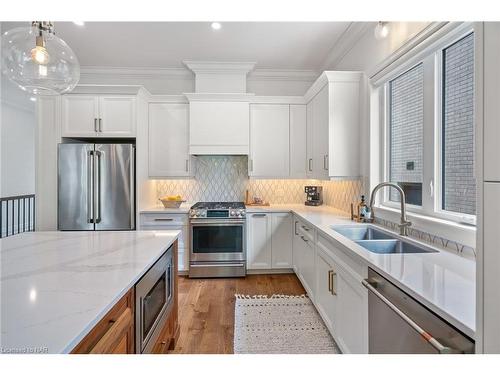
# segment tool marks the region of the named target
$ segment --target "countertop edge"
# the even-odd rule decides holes
[[[99,322],[116,304],[140,279],[156,262],[168,249],[178,238],[181,232],[177,230],[173,230],[172,232],[177,232],[174,238],[172,238],[168,245],[165,245],[161,252],[158,256],[153,257],[151,261],[145,266],[141,272],[136,275],[122,291],[116,296],[113,299],[86,327],[83,331],[82,331],[74,338],[70,342],[59,354],[67,354],[71,352],[92,330]]]

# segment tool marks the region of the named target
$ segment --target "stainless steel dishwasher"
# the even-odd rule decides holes
[[[376,272],[369,268],[368,279],[364,280],[363,284],[369,291],[369,353],[382,354],[445,354],[474,353],[474,341],[459,331]]]

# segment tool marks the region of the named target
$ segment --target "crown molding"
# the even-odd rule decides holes
[[[190,79],[194,79],[194,74],[186,68],[159,68],[137,67],[110,67],[88,66],[81,67],[81,76],[85,78],[91,78],[110,77],[122,79]]]
[[[110,94],[133,95],[137,95],[143,90],[145,90],[142,85],[110,85],[88,84],[82,84],[76,86],[68,95],[75,94]]]
[[[184,93],[184,94],[190,102],[198,101],[209,102],[213,101],[216,102],[250,102],[255,95],[251,93]]]
[[[322,71],[334,69],[352,49],[366,32],[372,27],[375,27],[376,22],[351,22],[333,46],[322,65]]]
[[[203,73],[208,74],[206,73],[214,74],[218,73],[229,74],[247,74],[255,68],[256,62],[229,62],[207,61],[196,61],[186,60],[182,62],[187,68],[196,74]]]
[[[125,80],[123,81],[140,79],[149,80],[167,79],[176,80],[181,79],[194,80],[194,73],[187,68],[143,68],[121,67],[111,67],[85,66],[81,68],[81,78],[85,80],[98,81],[104,78],[111,78]],[[318,78],[321,72],[313,70],[285,69],[255,69],[247,74],[247,81],[300,81],[313,82]]]
[[[283,69],[256,69],[249,73],[247,79],[250,81],[301,81],[312,82],[316,80],[321,73],[317,71],[313,70],[305,70]]]
[[[359,71],[325,71],[318,78],[311,86],[304,95],[304,102],[308,103],[321,91],[324,86],[330,83],[337,82],[358,82],[361,80],[363,73]]]

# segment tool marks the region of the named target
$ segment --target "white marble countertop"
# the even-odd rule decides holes
[[[346,253],[380,273],[431,310],[472,338],[475,338],[476,294],[476,265],[475,261],[409,238],[413,242],[420,243],[438,250],[438,253],[394,254],[377,254],[369,251],[331,229],[331,225],[356,225],[345,213],[326,206],[313,207],[297,204],[295,205],[272,205],[268,207],[247,207],[247,212],[283,212],[292,211],[302,219],[313,225],[321,232],[338,243]]]
[[[140,210],[140,213],[150,214],[151,213],[155,214],[158,213],[171,213],[184,214],[188,214],[190,210],[190,208],[194,203],[187,202],[183,202],[179,208],[166,208],[161,205],[150,207]]]
[[[3,353],[21,350],[39,350],[50,353],[66,353],[71,351],[113,306],[140,278],[168,248],[179,235],[180,231],[123,231],[121,232],[33,232],[25,233],[0,240],[0,250],[1,272],[0,278],[1,304],[1,332],[0,349]]]

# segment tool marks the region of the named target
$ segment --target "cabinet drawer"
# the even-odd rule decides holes
[[[307,239],[311,241],[314,241],[314,233],[315,231],[313,227],[303,222],[304,221],[297,220],[297,222],[294,229],[299,236],[303,236]]]
[[[135,344],[134,337],[134,291],[132,288],[125,296],[120,299],[104,317],[96,325],[87,335],[72,351],[72,353],[79,354],[91,353],[102,354],[121,353],[119,354],[134,353]]]
[[[187,226],[189,223],[188,215],[186,214],[157,213],[152,214],[148,213],[149,214],[140,214],[140,222],[141,226]]]

